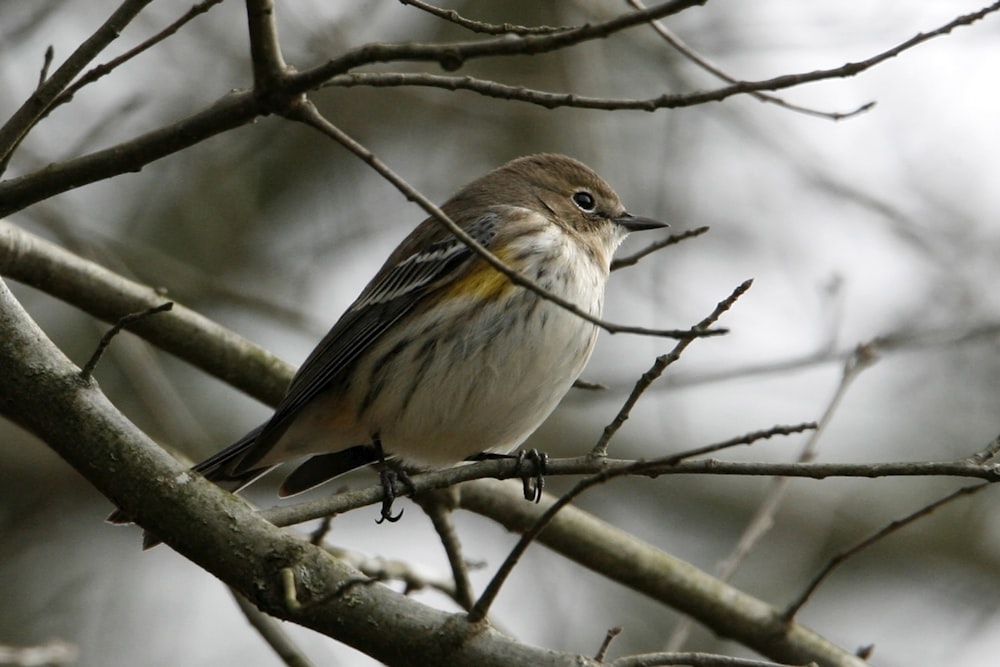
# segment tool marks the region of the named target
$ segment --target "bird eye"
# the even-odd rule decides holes
[[[585,212],[593,212],[596,207],[596,201],[592,194],[586,191],[579,191],[572,195],[572,200],[579,208]]]

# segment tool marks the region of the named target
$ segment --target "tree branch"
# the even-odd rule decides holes
[[[21,106],[0,129],[0,173],[4,172],[13,152],[25,136],[50,107],[55,99],[80,71],[90,62],[109,44],[119,36],[122,31],[152,0],[124,0],[117,10],[86,40],[71,55],[52,75],[44,80]]]
[[[564,556],[629,588],[696,618],[721,636],[731,638],[774,660],[797,664],[813,661],[823,666],[862,667],[865,663],[799,624],[783,622],[777,609],[718,580],[692,565],[663,552],[637,538],[570,505],[562,509],[539,536],[538,541]],[[524,502],[519,487],[490,479],[459,487],[460,507],[491,518],[513,531],[522,532],[535,523],[551,506],[553,499],[546,495],[539,505]]]
[[[0,219],[0,274],[39,289],[107,322],[114,323],[126,315],[159,306],[164,302],[164,292],[133,282]],[[274,406],[282,398],[294,372],[292,367],[272,354],[203,316],[180,305],[175,305],[171,311],[129,326],[129,331],[264,402]]]
[[[373,586],[364,576],[321,549],[273,527],[241,500],[189,471],[153,443],[109,402],[95,383],[82,380],[78,369],[49,341],[0,280],[0,377],[0,412],[43,440],[95,487],[184,556],[221,579],[268,614],[309,627],[392,665],[487,665],[531,664],[543,667],[595,665],[579,656],[524,645],[484,625],[470,625],[457,616],[437,611],[382,586]],[[385,627],[392,627],[395,641],[386,641]]]
[[[611,333],[625,333],[690,340],[695,338],[715,336],[729,333],[727,329],[713,329],[694,327],[687,330],[665,330],[617,324],[602,319],[580,308],[577,304],[546,289],[509,266],[448,217],[442,210],[404,180],[368,149],[324,118],[309,100],[290,111],[289,117],[310,126],[326,135],[352,152],[388,181],[410,201],[414,202],[496,270],[504,275],[514,284],[529,290],[581,318]]]

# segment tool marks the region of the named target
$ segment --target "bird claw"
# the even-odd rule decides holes
[[[380,513],[380,518],[375,521],[380,525],[386,521],[394,523],[400,520],[404,511],[402,508],[397,514],[392,514],[392,507],[395,500],[398,496],[395,487],[396,482],[400,481],[408,485],[412,488],[414,486],[405,472],[395,470],[383,464],[379,470],[379,478],[383,491],[383,498]]]
[[[533,448],[529,450],[521,450],[516,454],[519,473],[524,463],[530,461],[533,465],[532,474],[527,473],[521,474],[524,498],[529,501],[539,503],[544,489],[548,458],[547,454]]]

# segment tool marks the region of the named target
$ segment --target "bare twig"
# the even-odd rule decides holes
[[[617,626],[608,630],[603,641],[598,651],[595,655],[594,660],[599,663],[603,663],[609,649],[615,638],[622,633],[623,629],[621,626]]]
[[[835,348],[829,344],[822,344],[813,351],[790,358],[722,370],[717,372],[705,372],[694,375],[673,375],[670,383],[658,383],[657,388],[661,390],[669,388],[688,387],[763,375],[775,375],[831,363],[846,364],[854,355],[857,348],[847,349]],[[1000,333],[1000,320],[975,324],[962,328],[954,326],[948,328],[920,330],[907,325],[898,331],[877,337],[872,342],[883,355],[891,352],[908,351],[932,347],[951,347],[967,343],[994,340]]]
[[[105,334],[101,339],[95,351],[80,372],[80,376],[85,379],[89,378],[104,352],[111,343],[114,337],[129,325],[155,314],[170,311],[174,306],[173,302],[168,301],[157,306],[151,307],[142,311],[129,314],[122,317]]]
[[[326,536],[329,532],[332,526],[333,516],[329,515],[322,518],[319,525],[309,534],[309,542],[316,546],[321,546]]]
[[[791,481],[790,477],[776,477],[728,557],[717,565],[715,575],[727,582],[746,558],[774,525],[774,517],[786,496]],[[819,439],[838,408],[849,387],[862,371],[875,362],[874,343],[857,345],[853,355],[845,361],[839,383],[815,429],[800,452],[797,461],[803,463],[814,460]],[[668,648],[675,649],[681,646],[690,630],[691,622],[686,618],[676,626],[667,644]]]
[[[204,0],[189,9],[186,13],[158,33],[117,57],[96,66],[86,72],[58,95],[54,99],[45,115],[49,113],[56,107],[69,102],[79,90],[105,76],[121,65],[127,62],[173,35],[194,18],[208,11],[223,0]]]
[[[495,35],[512,34],[522,35],[535,34],[548,34],[573,29],[575,26],[525,26],[508,23],[498,24],[492,24],[473,20],[462,17],[457,11],[444,9],[419,0],[400,0],[401,4],[409,5],[430,14],[476,33]]]
[[[238,592],[234,588],[230,590],[238,606],[248,621],[278,656],[284,664],[290,667],[310,667],[314,664],[286,633],[278,621],[261,611]]]
[[[124,173],[135,171],[156,160],[251,121],[259,115],[273,111],[277,102],[272,98],[260,99],[253,92],[237,91],[197,114],[113,147],[49,166],[42,170],[0,183],[0,216],[8,215],[55,194]],[[548,35],[507,36],[479,41],[448,44],[368,44],[352,50],[319,66],[283,77],[279,96],[286,96],[285,103],[357,67],[377,63],[408,60],[440,63],[445,68],[456,69],[467,59],[548,52],[608,35],[703,3],[691,0],[657,4],[642,12],[630,12],[604,22]],[[932,32],[923,33],[871,58],[830,69],[782,76],[762,81],[736,83],[716,90],[674,95],[664,95],[648,100],[620,100],[610,107],[605,103],[592,108],[641,109],[650,111],[660,108],[690,106],[746,93],[783,89],[819,80],[853,76],[958,27],[968,25],[999,9],[999,2],[977,12],[961,16]],[[589,98],[572,95],[545,95],[539,102],[551,106],[585,104]],[[18,125],[13,119],[0,132],[0,156],[9,144],[11,128]]]
[[[671,245],[674,245],[688,239],[699,236],[708,232],[710,228],[706,225],[698,228],[676,234],[672,234],[665,239],[651,243],[640,251],[619,259],[614,259],[611,264],[610,270],[613,271],[635,265],[643,258],[655,252]]]
[[[515,284],[533,292],[579,317],[611,333],[625,333],[674,338],[682,340],[726,334],[727,330],[694,327],[688,330],[665,330],[623,325],[608,322],[585,311],[572,302],[545,289],[516,270],[508,266],[452,220],[437,206],[409,184],[380,160],[375,154],[324,118],[310,101],[304,100],[302,104],[295,106],[288,114],[289,118],[300,121],[320,131],[352,152],[388,181],[408,199],[418,205],[429,215],[437,220],[485,261]]]
[[[296,86],[304,85],[305,91],[321,85],[334,76],[345,73],[364,65],[403,60],[437,62],[445,71],[456,71],[468,60],[486,57],[517,55],[532,55],[554,51],[592,40],[605,38],[653,19],[679,13],[692,7],[705,4],[706,0],[667,0],[640,12],[627,12],[604,21],[544,35],[506,35],[492,39],[444,44],[396,43],[370,43],[351,50],[315,68],[291,76]]]
[[[929,515],[941,507],[959,498],[974,494],[991,485],[987,483],[981,483],[960,488],[944,497],[919,509],[903,518],[894,521],[853,546],[835,555],[813,579],[805,589],[784,611],[783,616],[786,620],[791,620],[808,600],[818,587],[832,572],[836,568],[845,561],[871,545],[919,519]]]
[[[424,511],[431,520],[445,550],[454,580],[454,592],[453,597],[463,610],[470,610],[474,601],[468,569],[453,521],[453,512],[456,502],[453,489],[414,495],[413,499]]]
[[[686,667],[793,667],[788,663],[780,663],[764,660],[741,658],[698,652],[663,652],[623,657],[607,663],[608,667],[651,667],[665,665],[674,665]],[[811,663],[812,667],[817,663]]]
[[[694,566],[642,540],[632,533],[601,520],[586,511],[571,506],[563,509],[539,537],[540,542],[558,554],[620,585],[668,607],[697,618],[715,633],[740,643],[772,660],[800,665],[811,660],[825,666],[864,667],[864,663],[796,622],[781,623],[778,610],[715,578]],[[547,495],[540,505],[524,502],[519,484],[485,480],[481,483],[463,486],[460,490],[461,507],[494,520],[510,531],[519,533],[532,525],[553,500]]]
[[[37,88],[0,129],[0,173],[4,172],[15,149],[34,125],[47,111],[56,97],[85,66],[112,41],[118,37],[123,30],[152,0],[124,0],[117,10],[88,38],[80,45],[60,67]]]
[[[987,447],[969,457],[969,462],[976,464],[984,464],[997,456],[1000,451],[1000,436],[991,441]]]
[[[427,589],[435,590],[453,599],[456,597],[454,582],[451,577],[443,575],[426,568],[419,568],[410,562],[373,556],[356,551],[333,546],[325,546],[325,551],[364,574],[370,581],[387,582],[402,582],[406,593]]]
[[[43,60],[43,64],[39,74],[39,78],[36,90],[40,89],[48,78],[49,71],[54,58],[54,49],[52,45],[49,45],[44,52]]]
[[[250,43],[250,50],[254,76],[254,87],[256,92],[263,97],[278,92],[288,70],[281,51],[275,16],[274,0],[246,0]]]
[[[791,435],[818,428],[817,422],[807,422],[795,425],[776,426],[766,429],[748,433],[728,440],[689,450],[665,457],[660,460],[665,464],[676,463],[699,456],[720,451],[742,445],[749,445],[763,439],[768,439],[780,435]]]
[[[677,465],[675,455],[656,460],[655,462],[635,461],[616,468],[606,466],[595,474],[578,482],[571,490],[559,498],[523,533],[467,616],[472,623],[484,618],[502,586],[529,546],[560,511],[588,489],[614,478],[649,470],[651,465],[655,463],[657,468],[664,466]],[[748,439],[757,439],[762,436],[753,433],[747,437],[734,439],[709,448],[712,451],[742,444]]]
[[[591,452],[591,456],[598,458],[606,458],[608,444],[630,415],[631,411],[641,396],[664,371],[667,367],[680,358],[681,354],[693,339],[689,338],[685,340],[680,340],[670,352],[657,358],[651,368],[642,375],[616,416],[606,427]],[[711,314],[693,327],[692,331],[706,330],[744,294],[752,286],[752,280],[747,280],[742,283],[725,299],[717,304]]]
[[[754,516],[750,521],[732,553],[719,567],[717,574],[726,581],[730,578],[742,560],[754,547],[774,523],[773,518],[786,494],[790,478],[783,477],[775,480]],[[809,462],[815,459],[818,442],[846,394],[847,390],[862,370],[874,363],[875,358],[872,344],[864,344],[857,347],[854,355],[845,362],[840,381],[815,429],[806,442],[796,461],[802,463]]]
[[[671,31],[660,20],[653,20],[648,23],[664,40],[685,57],[703,69],[720,79],[729,83],[737,83],[737,79],[731,76],[692,49]],[[787,109],[809,115],[836,120],[842,120],[866,112],[875,106],[875,102],[869,102],[849,112],[826,112],[790,103],[778,97],[764,93],[752,92],[750,96],[760,101],[772,103]],[[648,7],[639,0],[625,0],[629,5],[638,10],[643,10]]]
[[[605,459],[596,459],[586,455],[581,457],[549,460],[546,465],[547,476],[608,474],[609,478],[630,474],[649,476],[678,475],[719,475],[779,477],[783,476],[821,480],[835,477],[856,478],[901,477],[954,477],[979,479],[993,483],[1000,482],[1000,464],[974,464],[967,459],[948,461],[908,461],[852,463],[846,462],[828,463],[764,462],[728,461],[712,459],[695,459],[675,462],[675,455],[645,461]],[[275,507],[261,512],[267,520],[278,526],[287,526],[314,520],[333,513],[341,513],[380,503],[384,497],[381,484],[369,487],[345,492],[302,503]],[[478,479],[518,479],[522,473],[516,460],[488,460],[411,476],[413,494],[443,488]]]

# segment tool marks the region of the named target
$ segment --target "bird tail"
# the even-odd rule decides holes
[[[336,452],[312,456],[296,468],[284,481],[279,490],[279,496],[284,497],[298,494],[357,468],[383,460],[381,448],[375,445],[359,445]],[[252,430],[229,446],[192,467],[192,471],[198,473],[227,491],[236,493],[275,466],[253,467],[247,470],[240,470],[240,463],[244,455],[255,443],[265,424]],[[129,524],[133,522],[132,518],[120,509],[116,509],[105,520],[113,524]],[[144,543],[145,549],[159,542],[147,534]]]
[[[279,490],[279,497],[286,497],[303,492],[355,469],[383,460],[384,456],[379,445],[356,445],[343,450],[326,454],[314,455],[301,464],[286,477]]]

